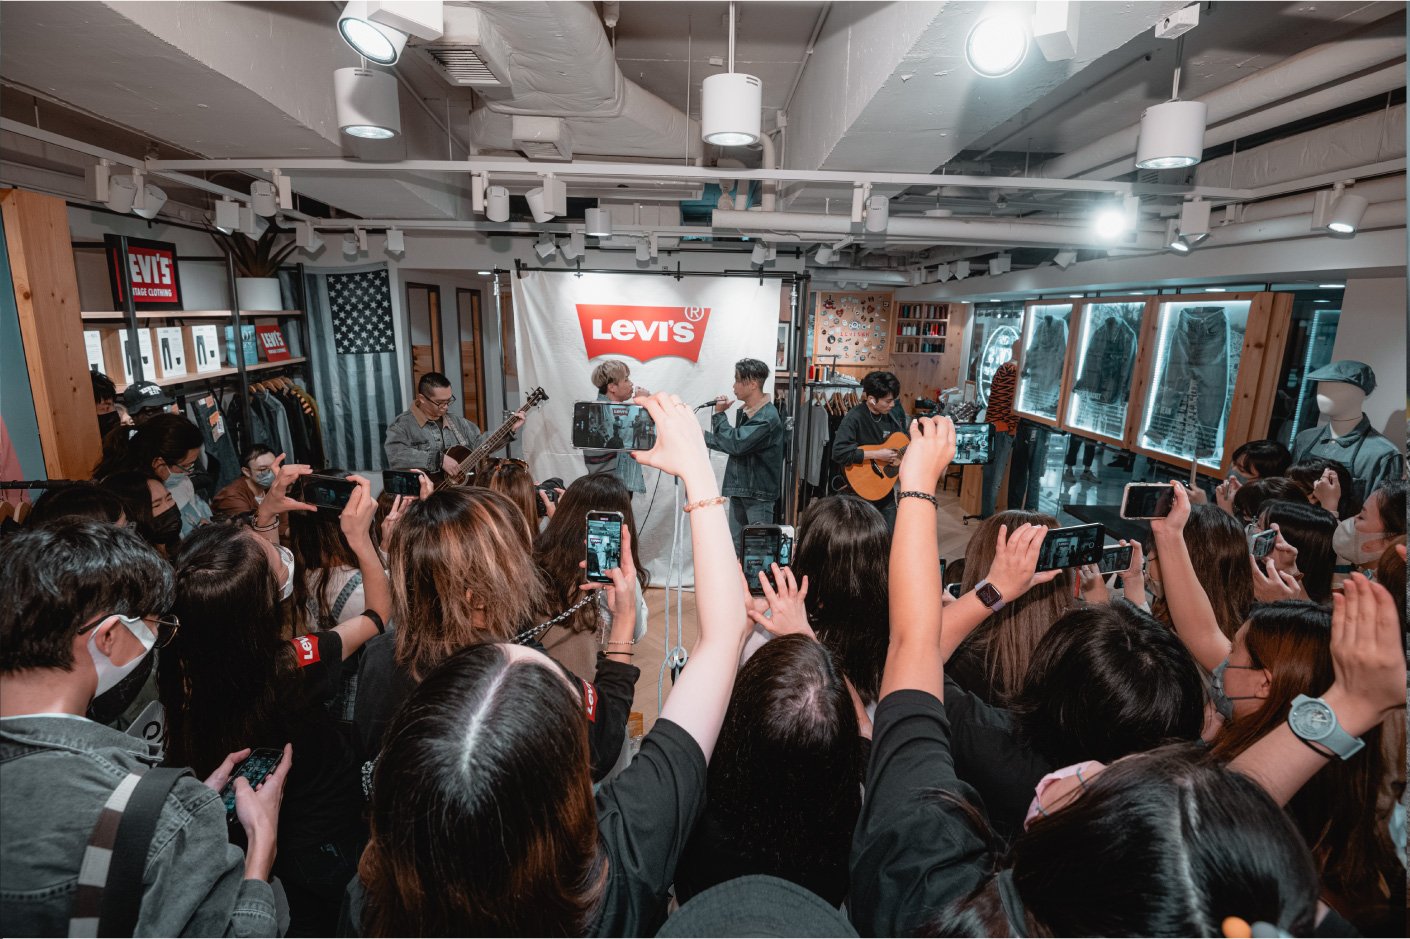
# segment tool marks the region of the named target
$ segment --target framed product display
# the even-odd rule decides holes
[[[1136,393],[1142,397],[1140,417],[1133,435],[1132,448],[1162,461],[1189,467],[1194,460],[1206,475],[1221,476],[1228,471],[1231,452],[1247,440],[1265,435],[1276,392],[1290,309],[1290,296],[1267,293],[1249,294],[1211,294],[1161,298],[1153,316],[1148,317],[1143,334],[1143,374]]]
[[[1069,364],[1069,324],[1074,308],[1071,302],[1058,304],[1044,303],[1031,303],[1027,305],[1024,321],[1022,350],[1014,408],[1015,413],[1055,427],[1059,425]]]
[[[891,292],[871,291],[867,292],[820,292],[816,294],[813,357],[835,357],[834,365],[886,368],[890,363],[893,296]]]
[[[167,326],[154,329],[156,357],[163,380],[182,377],[188,374],[185,350],[184,331],[181,326]]]
[[[1145,300],[1095,301],[1079,304],[1073,323],[1073,366],[1070,387],[1066,393],[1063,428],[1125,447],[1132,389],[1136,378],[1139,343],[1149,302]]]
[[[993,377],[999,366],[1011,359],[1011,346],[1020,338],[1025,307],[1020,303],[975,304],[970,329],[969,359],[965,375],[976,385],[976,398],[966,400],[975,400],[982,406],[986,406]]]

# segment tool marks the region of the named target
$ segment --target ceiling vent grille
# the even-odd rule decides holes
[[[478,10],[471,7],[447,4],[444,8],[445,23],[442,38],[421,46],[438,72],[451,86],[477,88],[508,88],[510,84],[508,64],[510,51],[500,36],[490,25]]]
[[[444,77],[453,85],[472,87],[504,87],[506,83],[482,56],[476,47],[468,45],[438,45],[426,47],[427,53],[438,66]]]
[[[514,146],[532,160],[571,161],[573,155],[570,129],[562,119],[553,117],[514,115],[512,119],[512,137]]]

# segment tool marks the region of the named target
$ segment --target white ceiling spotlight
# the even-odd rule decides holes
[[[753,265],[760,266],[766,262],[768,255],[768,250],[766,246],[763,242],[757,242],[754,247],[751,253],[751,262]]]
[[[542,260],[549,260],[557,250],[557,242],[552,236],[544,234],[535,245],[535,251]]]
[[[1058,251],[1053,258],[1053,263],[1061,269],[1065,270],[1073,264],[1077,257],[1077,251],[1069,249],[1064,249]]]
[[[532,215],[536,223],[542,224],[566,213],[566,184],[549,174],[545,177],[543,186],[528,190],[525,195]]]
[[[485,204],[485,213],[488,220],[495,222],[504,222],[508,220],[510,212],[509,193],[506,187],[500,186],[489,186],[486,191]]]
[[[1183,39],[1177,45],[1170,101],[1145,109],[1141,118],[1135,164],[1137,168],[1158,170],[1189,167],[1202,162],[1208,108],[1204,101],[1180,101],[1179,93],[1182,65]],[[1167,25],[1164,32],[1159,25],[1156,31],[1157,37],[1182,35],[1189,27],[1176,32]],[[1198,4],[1192,5],[1197,22]]]
[[[267,180],[257,179],[251,183],[250,188],[251,204],[256,214],[262,217],[269,218],[274,216],[279,209],[275,184]]]
[[[1139,197],[1127,195],[1107,204],[1098,209],[1094,217],[1094,230],[1098,237],[1107,240],[1116,240],[1135,230],[1139,219]]]
[[[137,191],[137,184],[132,175],[122,175],[110,177],[108,189],[108,196],[105,202],[106,207],[114,212],[125,214],[131,211]]]
[[[762,83],[756,76],[734,72],[736,7],[734,2],[729,3],[728,71],[705,78],[702,83],[701,116],[702,139],[707,143],[723,146],[743,146],[758,143],[761,133]]]
[[[158,187],[146,182],[142,174],[134,172],[133,176],[136,186],[133,203],[131,211],[138,216],[149,220],[155,218],[168,199],[165,192]]]
[[[560,248],[566,260],[572,261],[581,258],[585,251],[585,233],[580,230],[572,230],[569,236],[568,242]]]
[[[88,165],[85,169],[85,176],[88,195],[92,201],[106,203],[110,195],[111,162],[105,159],[100,159],[97,163]]]
[[[989,260],[988,268],[990,276],[995,276],[1005,274],[1011,272],[1012,260],[1011,254],[1000,254]]]
[[[1170,250],[1185,256],[1195,247],[1209,237],[1210,204],[1201,199],[1196,198],[1182,204],[1180,218],[1176,220],[1172,219],[1167,228],[1167,245]]]
[[[1327,230],[1334,235],[1355,236],[1369,203],[1365,198],[1347,190],[1348,182],[1336,183],[1332,190],[1317,193],[1314,199],[1312,230]],[[114,185],[120,178],[113,178]]]
[[[292,183],[290,178],[277,169],[272,169],[271,174],[271,180],[277,191],[277,206],[279,210],[289,211],[294,208],[292,188]]]
[[[880,233],[886,231],[889,219],[889,198],[883,195],[873,195],[866,200],[865,227],[866,231],[873,233]]]
[[[831,263],[836,252],[832,246],[825,244],[820,246],[815,253],[814,260],[818,265],[825,266]]]
[[[1180,233],[1178,220],[1170,219],[1167,225],[1166,240],[1167,248],[1178,255],[1188,255],[1192,247],[1188,240]]]
[[[401,134],[397,81],[391,74],[358,67],[335,69],[334,77],[335,105],[338,123],[343,133],[363,139],[389,139]]]
[[[613,228],[611,215],[608,209],[598,208],[588,208],[585,212],[585,233],[589,236],[601,238],[612,238]]]
[[[1009,12],[981,18],[968,35],[965,46],[966,59],[972,70],[984,78],[998,78],[1011,74],[1021,65],[1027,53],[1029,41],[1029,29],[1024,17]]]
[[[367,0],[351,0],[345,6],[338,20],[338,31],[346,43],[361,56],[379,65],[392,65],[397,61],[409,38],[407,32],[373,19],[374,14],[380,17],[381,9],[394,4],[372,3]],[[440,7],[440,3],[419,5]],[[405,7],[417,4],[400,4]]]
[[[227,198],[221,198],[214,203],[212,226],[225,234],[231,234],[240,227],[240,204]]]
[[[659,254],[659,235],[655,232],[650,232],[648,238],[648,245],[649,257],[654,260],[658,258]]]
[[[369,251],[369,239],[368,232],[364,229],[359,228],[355,230],[358,249],[360,253],[365,254]]]
[[[256,214],[251,206],[247,204],[241,204],[239,210],[240,223],[239,231],[252,240],[258,240],[268,227],[268,223],[261,217]]]
[[[649,242],[643,241],[636,246],[635,253],[635,257],[638,262],[649,262],[651,258]]]
[[[342,250],[345,257],[349,259],[356,259],[359,254],[358,237],[356,233],[349,233],[344,236]]]
[[[954,275],[957,280],[961,280],[966,278],[970,275],[971,263],[967,260],[961,260],[954,263]]]
[[[952,266],[947,263],[939,266],[935,272],[935,282],[944,283],[953,276]]]
[[[1075,58],[1077,45],[1079,4],[1073,0],[1044,0],[1036,3],[1032,20],[1033,40],[1046,60],[1052,62]]]
[[[315,254],[323,248],[324,240],[309,221],[300,220],[295,222],[295,242],[298,248],[309,254]]]
[[[388,255],[394,256],[399,258],[405,254],[405,235],[403,230],[393,228],[386,231],[385,250]]]

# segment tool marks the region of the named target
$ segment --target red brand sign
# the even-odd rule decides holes
[[[710,308],[576,304],[588,359],[608,355],[632,358],[642,363],[658,357],[678,357],[697,362],[710,313]]]
[[[272,325],[260,325],[255,327],[261,350],[266,361],[275,361],[286,360],[291,357],[280,328]]]
[[[164,309],[181,309],[182,303],[175,244],[132,238],[126,239],[126,256],[121,251],[121,239],[108,234],[105,239],[108,258],[109,278],[117,308],[122,309],[125,303],[124,286],[131,286],[131,301],[138,310]]]
[[[320,654],[318,646],[318,637],[314,635],[304,635],[290,640],[295,652],[297,665],[301,668],[315,664],[320,661]]]

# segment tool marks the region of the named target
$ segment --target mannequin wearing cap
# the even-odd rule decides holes
[[[1330,418],[1329,423],[1303,431],[1297,437],[1292,448],[1294,463],[1314,458],[1337,460],[1348,467],[1363,498],[1387,480],[1402,478],[1404,461],[1397,445],[1372,427],[1363,410],[1365,399],[1376,388],[1376,378],[1370,366],[1353,360],[1338,360],[1310,373],[1307,378],[1317,381],[1317,403],[1320,410]]]

